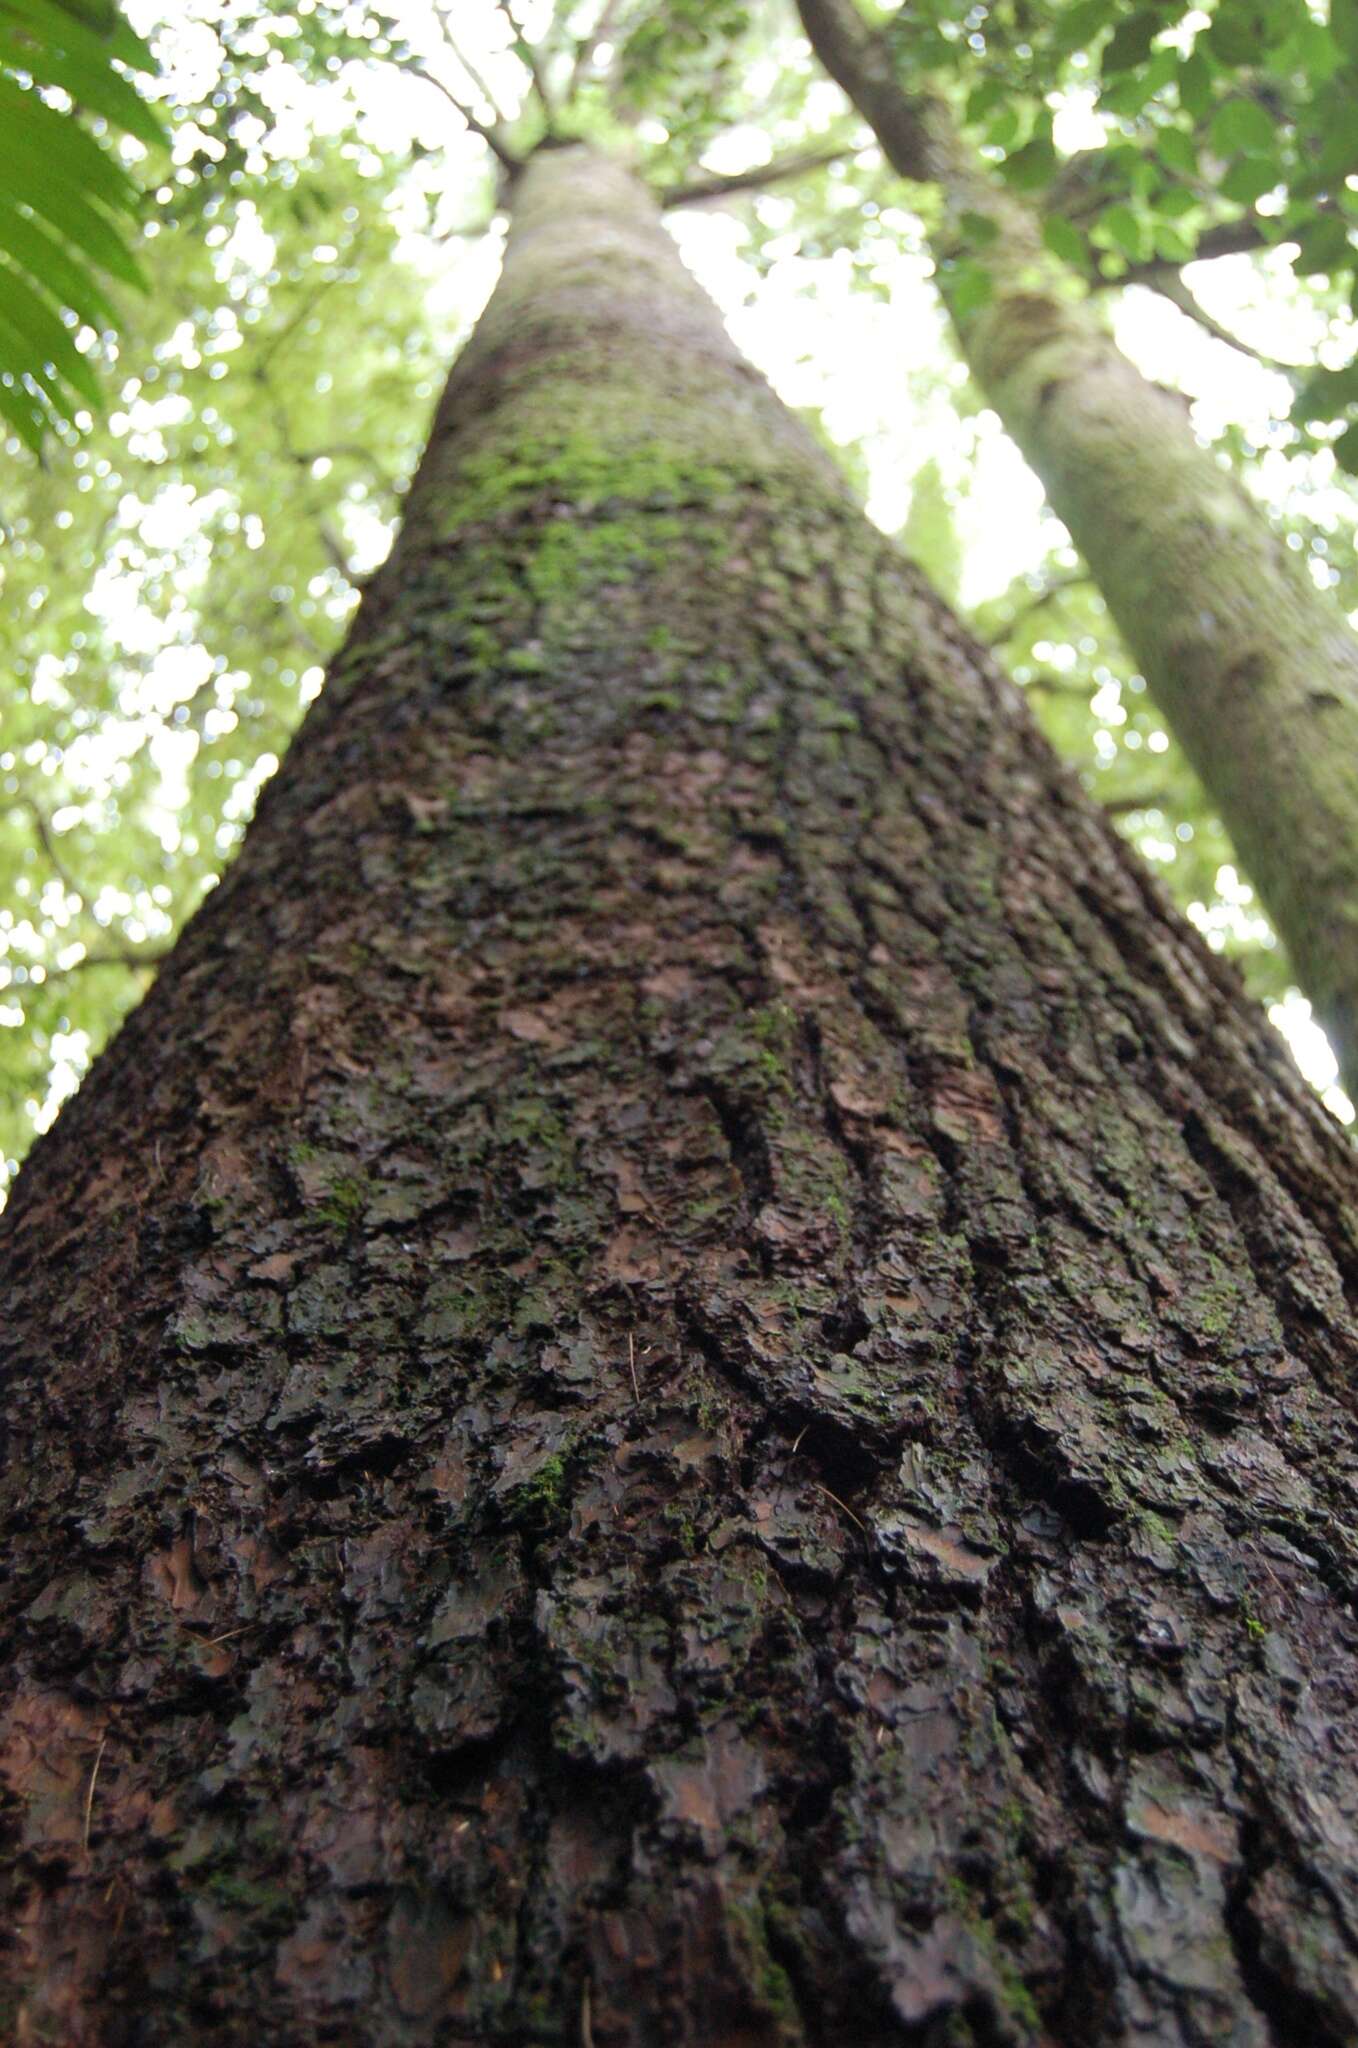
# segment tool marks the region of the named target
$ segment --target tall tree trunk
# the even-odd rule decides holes
[[[538,153],[521,179],[503,282],[447,389],[398,544],[233,866],[139,1010],[23,1170],[3,1231],[7,1579],[3,1631],[10,2040],[69,2044],[632,2044],[1342,2043],[1358,2025],[1358,1640],[1352,1623],[1358,1166],[1271,1036],[1037,738],[1018,697],[847,498],[822,456],[738,355],[624,172],[576,148]]]
[[[1045,250],[1035,213],[1002,185],[965,140],[940,97],[903,87],[881,32],[867,28],[854,0],[797,0],[816,54],[874,130],[890,163],[903,177],[937,184],[944,207],[933,241],[942,289],[964,357],[991,404],[1032,466],[1086,562],[1163,715],[1212,797],[1335,1046],[1348,1089],[1358,1095],[1358,639],[1238,483],[1196,438],[1181,397],[1143,377],[1122,353],[1069,272]],[[996,285],[986,305],[968,310],[953,291],[969,216],[989,219],[998,231],[982,257]]]

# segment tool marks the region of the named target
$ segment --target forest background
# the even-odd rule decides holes
[[[817,66],[791,4],[432,4],[129,7],[145,46],[111,44],[98,6],[79,8],[165,128],[24,67],[41,0],[14,0],[3,15],[6,109],[19,136],[22,94],[82,120],[134,189],[89,187],[108,232],[97,299],[62,311],[69,360],[7,377],[0,698],[0,1176],[10,1177],[231,855],[371,571],[384,555],[444,366],[486,301],[502,251],[504,158],[532,146],[570,77],[578,124],[629,150],[676,202],[669,217],[685,259],[717,299],[739,344],[836,449],[881,527],[894,531],[1025,688],[1045,729],[1215,947],[1232,953],[1335,1113],[1351,1118],[1331,1053],[1225,832],[1035,480],[961,363],[936,291],[936,196],[892,173],[868,128]],[[1085,0],[1054,8],[939,0],[879,17],[904,72],[927,79],[1020,199],[1042,209],[1044,241],[1147,377],[1181,394],[1196,436],[1232,467],[1318,587],[1357,619],[1352,233],[1358,149],[1345,121],[1358,15],[1287,0],[1202,10]],[[948,280],[954,306],[987,297],[987,223]],[[0,230],[17,212],[0,187]]]

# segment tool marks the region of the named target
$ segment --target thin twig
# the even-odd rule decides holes
[[[1044,671],[1030,677],[1018,686],[1028,693],[1075,698],[1088,702],[1097,692],[1098,685],[1091,682],[1071,681]]]
[[[336,536],[322,519],[317,521],[317,537],[332,567],[348,582],[352,583],[354,579],[347,555]],[[313,651],[320,652],[313,641]]]
[[[87,953],[68,969],[48,969],[48,980],[52,979],[55,974],[78,971],[88,967],[116,966],[141,969],[158,965],[169,957],[170,948],[152,950],[102,953]]]
[[[581,2048],[595,2048],[592,2017],[589,1981],[587,1977],[582,1980],[580,2022],[580,2040]]]
[[[1276,246],[1258,221],[1248,216],[1240,220],[1218,224],[1205,230],[1199,236],[1192,255],[1185,262],[1209,261],[1227,255],[1254,252]],[[1181,273],[1183,263],[1157,258],[1141,264],[1134,264],[1115,276],[1096,275],[1090,281],[1094,289],[1120,289],[1133,284],[1145,284],[1157,288],[1164,277]]]
[[[21,994],[31,987],[45,987],[91,967],[116,967],[132,969],[150,968],[159,965],[168,957],[170,948],[142,951],[87,953],[79,960],[63,967],[41,963],[43,970],[43,982],[19,984]],[[13,980],[3,985],[8,995],[15,994],[15,984]]]
[[[1151,791],[1140,795],[1102,800],[1102,807],[1106,815],[1112,817],[1127,816],[1140,811],[1161,810],[1170,807],[1170,800],[1164,792]]]
[[[485,141],[505,169],[515,175],[522,168],[520,159],[509,148],[495,128],[480,121],[471,108],[460,99],[442,79],[419,64],[405,61],[400,67],[416,77],[431,85],[445,97],[462,119],[469,130]]]
[[[1091,579],[1087,571],[1074,571],[1052,578],[1026,602],[1017,609],[1007,624],[986,643],[991,649],[997,648],[1012,638],[1023,623],[1068,590],[1090,583]]]
[[[594,28],[580,39],[566,88],[566,100],[570,102],[586,76],[598,47],[608,40],[622,10],[623,0],[606,0]]]
[[[828,1488],[819,1482],[812,1482],[819,1490],[847,1515],[865,1535],[869,1533],[866,1526],[852,1509],[841,1499]]]
[[[436,5],[434,10],[442,38],[454,60],[483,102],[492,108],[497,124],[507,125],[507,115],[500,106],[483,75],[466,56],[454,36],[444,7]]]
[[[369,448],[359,443],[338,442],[306,449],[286,449],[287,456],[295,465],[309,467],[319,460],[335,461],[347,458],[363,462],[381,477],[382,472],[377,459]]]
[[[640,1405],[640,1393],[635,1361],[635,1350],[633,1332],[628,1333],[629,1363],[636,1405]]]
[[[454,240],[480,241],[489,231],[493,223],[493,215],[468,224],[455,224],[438,231],[432,238],[439,246]]]
[[[89,1847],[92,1819],[92,1811],[96,1784],[102,1759],[108,1740],[106,1731],[101,1736],[88,1783],[85,1800],[82,1845],[86,1851]]]
[[[772,161],[744,172],[727,175],[712,175],[659,191],[660,205],[666,209],[729,197],[743,192],[761,190],[861,154],[862,146],[839,146],[816,152],[805,152]]]
[[[534,91],[540,103],[550,134],[555,120],[554,104],[546,83],[544,72],[536,51],[528,41],[512,10],[511,0],[496,0],[500,10],[514,34],[514,54],[528,71]]]
[[[1251,358],[1267,369],[1283,376],[1295,384],[1299,381],[1301,365],[1287,364],[1260,350],[1218,322],[1200,302],[1178,273],[1156,280],[1153,288],[1171,304],[1196,322],[1214,339]]]
[[[300,305],[268,341],[256,363],[253,374],[260,381],[265,381],[273,358],[314,310],[324,296],[345,280],[340,269],[329,273],[310,294],[305,295]],[[352,255],[356,253],[361,238],[357,238],[348,253]]]
[[[69,894],[74,895],[83,908],[88,900],[87,893],[71,875],[56,849],[50,823],[39,804],[29,796],[21,799],[21,807],[27,809],[33,818],[42,847],[57,876]]]

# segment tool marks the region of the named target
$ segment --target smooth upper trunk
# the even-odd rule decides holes
[[[1044,250],[1038,218],[982,163],[939,96],[902,85],[884,42],[858,15],[856,0],[798,0],[801,17],[820,58],[874,129],[890,162],[903,177],[937,184],[944,207],[933,241],[942,290],[965,358],[990,402],[1033,467],[1086,562],[1161,711],[1215,804],[1336,1049],[1348,1088],[1358,1096],[1358,640],[1259,507],[1196,436],[1183,398],[1143,377],[1117,347],[1075,278]],[[982,258],[996,286],[986,305],[960,312],[950,290],[978,214],[996,227]]]

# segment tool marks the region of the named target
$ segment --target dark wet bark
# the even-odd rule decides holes
[[[451,383],[399,545],[231,871],[93,1077],[25,1167],[4,1230],[5,1545],[6,2039],[84,2044],[650,2044],[1341,2043],[1358,2027],[1353,1376],[1358,1167],[1265,1028],[1053,760],[1010,688],[845,498],[820,456],[733,350],[623,176],[577,152],[551,152],[526,172],[505,282]]]

